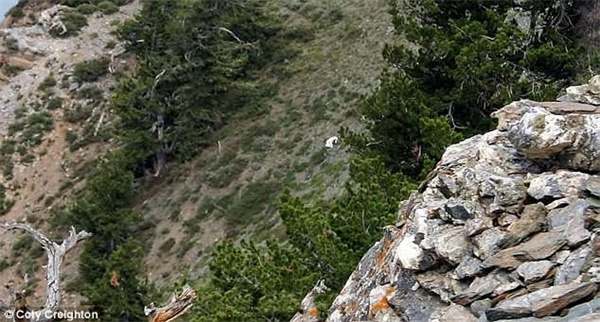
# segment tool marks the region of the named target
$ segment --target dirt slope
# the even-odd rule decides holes
[[[259,238],[285,235],[276,212],[277,196],[286,188],[299,195],[317,195],[327,199],[338,194],[347,178],[347,155],[340,149],[325,150],[324,143],[326,139],[337,134],[341,126],[357,128],[356,108],[359,98],[374,87],[382,66],[381,52],[392,31],[384,0],[369,1],[343,0],[325,3],[316,0],[302,1],[280,0],[280,7],[287,27],[304,30],[310,40],[296,45],[299,54],[287,62],[284,73],[290,77],[268,79],[278,88],[275,97],[264,104],[264,113],[250,117],[243,115],[224,128],[214,139],[215,145],[203,152],[197,159],[174,170],[143,195],[139,207],[148,222],[146,236],[151,241],[146,262],[152,278],[161,284],[184,273],[196,278],[206,272],[205,262],[215,242],[228,238],[238,238],[251,235]]]
[[[214,143],[195,159],[184,164],[171,164],[163,177],[142,182],[136,208],[145,217],[143,236],[147,242],[146,264],[150,279],[162,285],[184,274],[200,278],[206,271],[206,259],[215,243],[228,238],[236,239],[248,236],[260,238],[286,236],[276,212],[276,198],[286,188],[298,195],[314,195],[329,199],[338,194],[347,178],[347,154],[338,148],[326,150],[323,143],[343,126],[357,128],[356,109],[359,98],[375,86],[382,64],[381,52],[392,31],[384,0],[363,1],[357,0],[317,1],[277,0],[286,27],[293,28],[304,41],[295,42],[290,49],[298,53],[261,76],[275,88],[275,95],[253,110],[242,113],[212,138]],[[5,47],[17,38],[18,51],[7,48],[0,50],[2,57],[23,59],[26,69],[0,83],[0,134],[5,135],[23,107],[27,113],[34,113],[33,106],[44,105],[48,96],[41,95],[39,86],[52,74],[59,81],[52,94],[64,99],[63,108],[49,112],[53,120],[52,128],[43,135],[42,143],[28,152],[34,157],[27,162],[15,161],[14,179],[0,177],[15,205],[1,220],[27,220],[45,229],[53,207],[57,208],[82,183],[88,164],[110,147],[110,142],[100,142],[73,149],[70,134],[96,125],[101,114],[111,114],[106,103],[115,80],[110,74],[93,84],[103,91],[101,101],[81,124],[68,121],[67,111],[79,104],[92,106],[94,102],[77,97],[84,84],[74,84],[70,76],[74,65],[85,60],[110,56],[121,49],[111,33],[116,22],[132,16],[140,8],[137,0],[110,16],[95,15],[88,18],[88,25],[78,36],[65,39],[52,38],[40,26],[26,26],[0,30]],[[0,271],[0,285],[12,280],[19,282],[24,272],[33,270],[38,278],[42,259],[22,260],[29,253],[40,255],[23,237],[12,235],[0,235],[0,253],[8,265]],[[67,261],[66,284],[72,283],[76,276],[76,253]],[[116,65],[131,65],[119,58]],[[68,304],[76,301],[76,297],[67,297]],[[105,120],[99,131],[110,126]],[[34,286],[37,295],[44,291]],[[6,135],[0,143],[9,139]]]

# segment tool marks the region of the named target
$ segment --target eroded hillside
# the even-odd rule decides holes
[[[39,24],[24,23],[0,30],[1,35],[2,81],[0,92],[3,101],[0,107],[0,164],[2,171],[0,182],[4,189],[3,201],[6,206],[2,215],[2,221],[26,221],[46,230],[52,230],[49,223],[54,211],[61,208],[85,178],[88,167],[111,146],[104,133],[111,129],[111,119],[108,101],[115,83],[114,73],[126,71],[128,63],[113,32],[118,22],[128,18],[139,9],[139,3],[135,1],[120,8],[119,12],[107,14],[99,12],[87,16],[87,24],[76,35],[68,37],[56,37],[49,34],[49,24],[43,23],[43,17],[57,11],[57,6],[41,12],[33,10],[28,19],[38,19]],[[44,259],[40,248],[27,235],[1,234],[0,241],[2,255],[0,283],[21,284],[24,276],[29,276],[28,288],[33,289],[36,296],[41,296],[44,292],[42,283],[38,283]],[[77,261],[71,261],[67,268],[67,284],[76,277]],[[85,78],[89,71],[88,67],[97,63],[101,65],[94,78]],[[41,3],[43,9],[51,4]]]
[[[330,2],[281,0],[276,4],[285,25],[295,32],[295,40],[290,43],[288,55],[261,76],[265,82],[272,85],[272,94],[251,111],[243,111],[211,138],[211,144],[195,159],[182,164],[172,162],[161,177],[140,181],[136,209],[143,214],[147,275],[161,286],[186,274],[196,278],[205,273],[207,256],[217,241],[250,236],[286,236],[276,212],[277,197],[286,188],[299,195],[316,195],[328,198],[339,193],[347,177],[346,153],[338,148],[325,149],[325,139],[338,134],[340,127],[358,128],[356,107],[360,97],[375,85],[383,62],[380,53],[391,32],[384,0],[370,2],[347,0]],[[121,7],[117,13],[90,13],[81,31],[69,37],[53,37],[43,15],[52,16],[56,7],[26,16],[25,21],[2,30],[3,83],[0,88],[2,103],[0,113],[2,183],[7,212],[1,218],[7,221],[27,221],[38,227],[52,231],[54,226],[49,224],[54,212],[64,206],[83,183],[90,168],[112,145],[109,134],[114,120],[109,101],[117,76],[128,72],[135,63],[124,52],[113,32],[119,23],[133,16],[141,5],[135,1]],[[25,274],[39,278],[28,279],[35,294],[41,297],[40,268],[43,263],[40,250],[29,237],[7,234],[0,237],[1,251],[5,259],[0,264],[0,283],[20,283]],[[73,255],[66,268],[67,285],[76,282],[77,261]]]

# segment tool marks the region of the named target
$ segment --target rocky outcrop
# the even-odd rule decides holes
[[[600,77],[594,77],[589,84],[571,88],[556,102],[537,102],[526,100],[515,102],[494,113],[498,121],[497,129],[486,134],[475,136],[448,148],[441,160],[420,191],[401,204],[397,225],[386,227],[383,239],[372,247],[363,258],[330,309],[328,321],[521,321],[600,321],[600,296],[598,284],[600,280],[600,192],[600,98]]]

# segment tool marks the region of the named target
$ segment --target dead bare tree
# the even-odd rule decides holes
[[[316,322],[320,321],[319,316],[319,312],[316,303],[316,297],[321,294],[323,294],[330,289],[324,284],[324,280],[319,280],[313,288],[305,297],[302,301],[300,309],[298,313],[292,318],[290,322]]]
[[[10,231],[21,230],[31,235],[36,241],[40,243],[47,255],[48,262],[46,267],[46,299],[43,308],[30,316],[34,317],[30,322],[36,322],[49,321],[48,317],[57,310],[61,302],[60,273],[61,266],[65,255],[81,241],[91,236],[91,234],[85,231],[78,232],[72,226],[68,238],[66,238],[59,244],[51,240],[43,233],[24,223],[0,223],[0,229]],[[12,307],[15,308],[16,302],[19,301],[19,309],[26,309],[26,302],[22,292],[15,293],[15,299],[13,299]]]
[[[149,322],[171,322],[182,316],[184,314],[192,307],[197,297],[195,290],[188,286],[185,286],[179,295],[173,295],[168,304],[159,308],[155,308],[153,303],[144,309],[145,315],[149,317]]]

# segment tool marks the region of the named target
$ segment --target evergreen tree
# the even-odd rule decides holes
[[[365,103],[362,111],[368,122],[368,135],[355,137],[355,146],[362,152],[382,154],[390,169],[421,179],[431,168],[446,146],[460,138],[455,131],[468,136],[489,129],[492,124],[489,114],[511,101],[521,98],[544,100],[555,98],[559,89],[575,77],[577,72],[577,57],[582,51],[574,38],[573,23],[576,18],[574,1],[516,1],[421,0],[417,1],[392,1],[392,15],[398,38],[396,44],[386,46],[384,56],[388,63],[388,69],[382,76],[382,84]]]
[[[201,299],[194,308],[192,321],[212,321],[216,322],[227,321],[289,321],[296,311],[299,303],[318,278],[318,274],[306,261],[299,250],[286,243],[274,242],[258,245],[252,242],[242,242],[238,245],[227,243],[218,246],[210,263],[210,268],[213,275],[209,284],[200,288]]]
[[[143,9],[135,19],[125,24],[120,33],[130,51],[136,54],[140,65],[134,76],[123,80],[114,100],[116,109],[121,121],[122,138],[129,148],[140,152],[139,157],[148,159],[158,174],[167,160],[176,157],[185,159],[195,154],[198,147],[203,146],[208,135],[223,125],[227,116],[251,100],[256,91],[251,80],[252,74],[260,65],[264,49],[268,46],[267,40],[275,35],[278,28],[268,11],[268,3],[263,0],[244,0],[230,1],[204,0],[189,2],[165,0],[152,0],[145,2]]]

